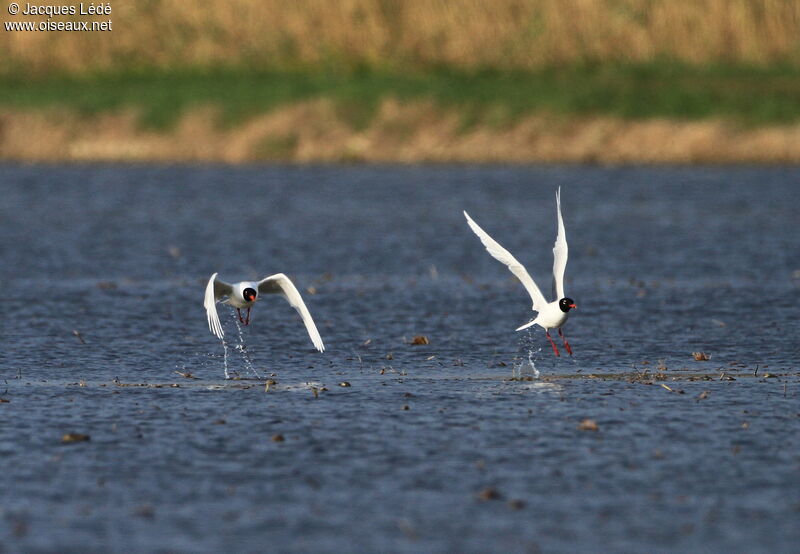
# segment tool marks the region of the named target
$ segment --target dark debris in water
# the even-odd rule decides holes
[[[737,373],[735,377],[730,376],[727,372],[719,373],[676,372],[666,373],[661,372],[651,373],[646,370],[643,372],[593,373],[585,374],[577,373],[569,374],[543,375],[537,380],[548,382],[555,382],[569,380],[581,380],[585,379],[593,380],[627,382],[651,385],[658,381],[681,382],[704,381],[719,381],[721,374],[724,381],[734,381],[738,379],[757,378],[753,373]],[[761,378],[771,377],[776,378],[783,375],[764,373]]]
[[[176,369],[175,373],[176,373],[187,379],[198,379],[198,377],[197,377],[190,372],[185,372],[177,371]]]
[[[487,487],[478,492],[477,497],[480,501],[502,500],[502,495],[496,488],[492,487]]]
[[[147,519],[153,519],[155,516],[155,509],[152,505],[148,504],[144,504],[135,508],[134,515]]]
[[[62,436],[61,441],[63,443],[70,443],[85,442],[90,440],[90,435],[86,434],[78,433],[67,433]]]

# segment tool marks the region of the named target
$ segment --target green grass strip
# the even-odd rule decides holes
[[[370,70],[345,72],[323,71],[270,71],[259,73],[241,70],[151,72],[83,77],[53,76],[34,80],[0,77],[0,106],[30,108],[61,107],[91,114],[127,107],[139,108],[144,126],[167,129],[187,109],[197,105],[215,104],[222,110],[224,126],[234,124],[250,116],[290,103],[315,98],[331,98],[341,109],[340,113],[356,127],[367,126],[381,100],[389,96],[402,100],[432,100],[441,105],[461,109],[467,125],[474,123],[501,125],[513,123],[519,116],[537,111],[567,115],[607,115],[635,119],[661,117],[686,120],[720,117],[748,126],[787,124],[800,120],[800,70],[794,68],[712,67],[702,68],[665,63],[638,66],[597,65],[556,68],[535,72],[504,72],[489,71],[466,73],[434,68],[424,73],[392,73]]]

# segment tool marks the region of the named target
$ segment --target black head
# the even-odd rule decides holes
[[[242,295],[245,301],[250,302],[255,300],[257,296],[257,291],[254,289],[249,287],[244,289]]]
[[[576,303],[570,298],[566,297],[559,300],[559,307],[562,312],[566,313],[573,308],[577,308]]]

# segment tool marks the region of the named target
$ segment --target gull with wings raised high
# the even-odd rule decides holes
[[[553,250],[554,256],[553,277],[556,300],[548,302],[523,265],[514,258],[512,254],[505,249],[493,239],[464,211],[468,224],[481,241],[490,255],[507,266],[510,270],[522,283],[533,301],[532,309],[539,313],[533,320],[519,327],[517,331],[525,329],[533,325],[538,325],[543,328],[556,356],[560,355],[557,347],[549,333],[549,329],[556,328],[568,353],[572,356],[572,350],[563,332],[562,327],[566,323],[570,310],[577,307],[574,301],[564,294],[564,276],[568,255],[568,248],[561,211],[560,186],[556,193],[558,224],[558,233]]]

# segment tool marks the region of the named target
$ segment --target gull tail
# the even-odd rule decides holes
[[[516,331],[520,331],[530,327],[536,323],[535,319],[517,328]]]

